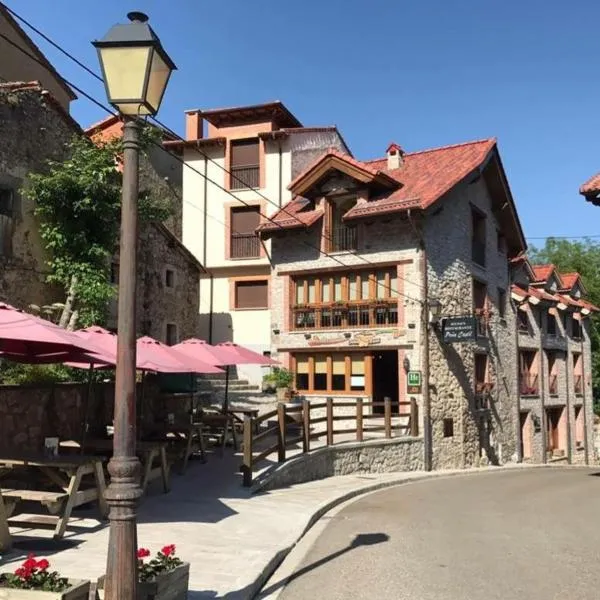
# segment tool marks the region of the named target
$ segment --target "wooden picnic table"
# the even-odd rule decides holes
[[[0,478],[13,473],[15,469],[33,469],[42,474],[47,481],[60,491],[21,489],[0,486],[0,544],[10,546],[10,535],[8,531],[8,521],[20,501],[37,502],[48,509],[51,515],[55,515],[57,520],[54,532],[54,539],[63,538],[73,508],[97,500],[102,518],[107,517],[108,511],[104,495],[106,486],[101,458],[93,456],[60,456],[52,457],[28,454],[22,455],[0,456]],[[95,486],[80,490],[83,478],[88,475],[93,475]],[[35,519],[28,518],[27,523],[36,523]]]
[[[170,492],[169,469],[166,450],[167,444],[159,441],[136,441],[136,453],[141,462],[142,470],[140,485],[143,491],[145,492],[149,483],[154,480],[160,478],[162,481],[164,494]],[[113,439],[107,439],[93,438],[85,441],[83,451],[88,454],[101,454],[105,456],[112,456],[113,444]],[[81,443],[74,441],[64,441],[60,443],[60,448],[81,449]],[[154,462],[159,460],[159,466],[154,467]]]
[[[202,423],[168,424],[162,423],[154,425],[154,430],[152,434],[145,442],[152,443],[159,441],[174,446],[178,446],[182,449],[178,452],[179,457],[182,461],[180,472],[182,475],[185,471],[190,457],[194,452],[196,443],[200,452],[202,461],[206,461],[206,454],[204,440],[204,428]]]

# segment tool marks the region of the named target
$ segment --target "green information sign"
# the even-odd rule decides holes
[[[422,391],[422,376],[421,371],[409,371],[407,375],[407,393],[412,394],[420,394]]]

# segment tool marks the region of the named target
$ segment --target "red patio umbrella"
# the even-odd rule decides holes
[[[171,347],[178,352],[192,358],[198,359],[215,366],[223,366],[236,363],[230,362],[232,359],[231,353],[224,349],[210,344],[203,340],[195,338],[191,338]]]
[[[146,336],[137,340],[137,349],[141,356],[142,361],[138,361],[138,368],[148,370],[163,372],[192,373],[222,373],[223,370],[214,365],[204,361],[196,357],[179,352],[175,346],[171,347],[166,345],[155,339]],[[169,372],[164,369],[169,367]]]

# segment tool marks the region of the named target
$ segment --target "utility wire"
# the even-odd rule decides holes
[[[216,166],[236,181],[244,184],[245,189],[249,190],[277,208],[280,212],[293,219],[304,228],[305,224],[297,215],[288,211],[286,207],[282,207],[262,193],[258,188],[247,186],[246,182],[197,147],[192,150]],[[50,44],[100,82],[104,84],[102,77],[45,34],[38,28],[11,9],[7,7],[8,11],[15,17]],[[149,118],[178,141],[186,141],[178,134],[154,116]],[[227,189],[222,187],[220,188],[229,195],[247,206],[251,206]],[[398,275],[399,278],[423,289],[423,284],[410,280]],[[355,254],[366,264],[377,267],[377,265],[363,256]],[[259,211],[259,214],[282,229],[281,225]],[[182,163],[204,177],[204,175],[181,159]],[[163,151],[179,159],[180,157],[160,146]],[[323,232],[323,237],[330,242],[334,241]],[[331,258],[331,254],[323,252],[319,247],[319,252]]]
[[[200,171],[190,165],[177,155],[167,152],[162,145],[156,142],[152,142],[156,147],[165,152],[229,195],[247,207],[255,208],[255,205],[250,204],[237,196],[220,184],[207,177]],[[60,75],[61,80],[91,102],[108,113],[109,115],[114,116],[114,111],[101,103],[75,84]],[[324,251],[319,247],[302,239],[302,244],[329,258],[341,266],[352,268],[358,266],[342,262],[339,258]],[[380,283],[375,277],[375,285],[383,287],[386,291],[394,292],[399,296],[416,303],[420,305],[424,305],[423,301],[412,297],[397,290],[392,290],[391,286],[386,286],[385,283]],[[0,37],[40,65],[45,66],[43,62],[38,59],[16,44],[5,35],[0,32]],[[280,229],[285,230],[282,225],[267,215],[265,215],[259,211],[259,215]],[[377,264],[369,261],[361,256],[356,255],[367,264],[378,266]],[[401,277],[400,278],[414,285],[420,285]]]

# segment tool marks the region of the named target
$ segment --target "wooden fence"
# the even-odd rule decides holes
[[[286,451],[301,444],[301,453],[310,452],[312,440],[324,438],[327,446],[333,445],[336,434],[355,434],[356,441],[363,442],[365,433],[383,432],[386,439],[395,438],[394,431],[417,438],[419,434],[418,406],[415,400],[395,404],[400,407],[410,407],[410,411],[392,416],[392,402],[388,397],[382,402],[364,401],[361,397],[353,401],[335,402],[329,397],[326,402],[314,403],[307,400],[296,406],[292,406],[280,403],[276,409],[257,417],[245,416],[243,434],[243,485],[247,487],[252,485],[255,466],[276,453],[278,463],[286,462]],[[254,451],[260,441],[268,441],[270,437],[274,437],[276,441],[260,451]],[[291,424],[300,425],[300,435],[288,436],[288,429]],[[342,421],[355,421],[355,427],[339,429],[335,425]],[[325,416],[313,418],[310,414],[320,409],[325,409]],[[347,409],[356,408],[351,413],[335,414],[337,409]],[[376,419],[383,420],[383,424],[368,425],[368,421]],[[393,422],[393,418],[407,419],[407,423],[403,424]],[[312,431],[313,426],[325,424],[322,430]],[[374,409],[383,409],[383,414],[374,412]],[[275,424],[269,424],[272,419]],[[348,437],[342,441],[349,441]]]

